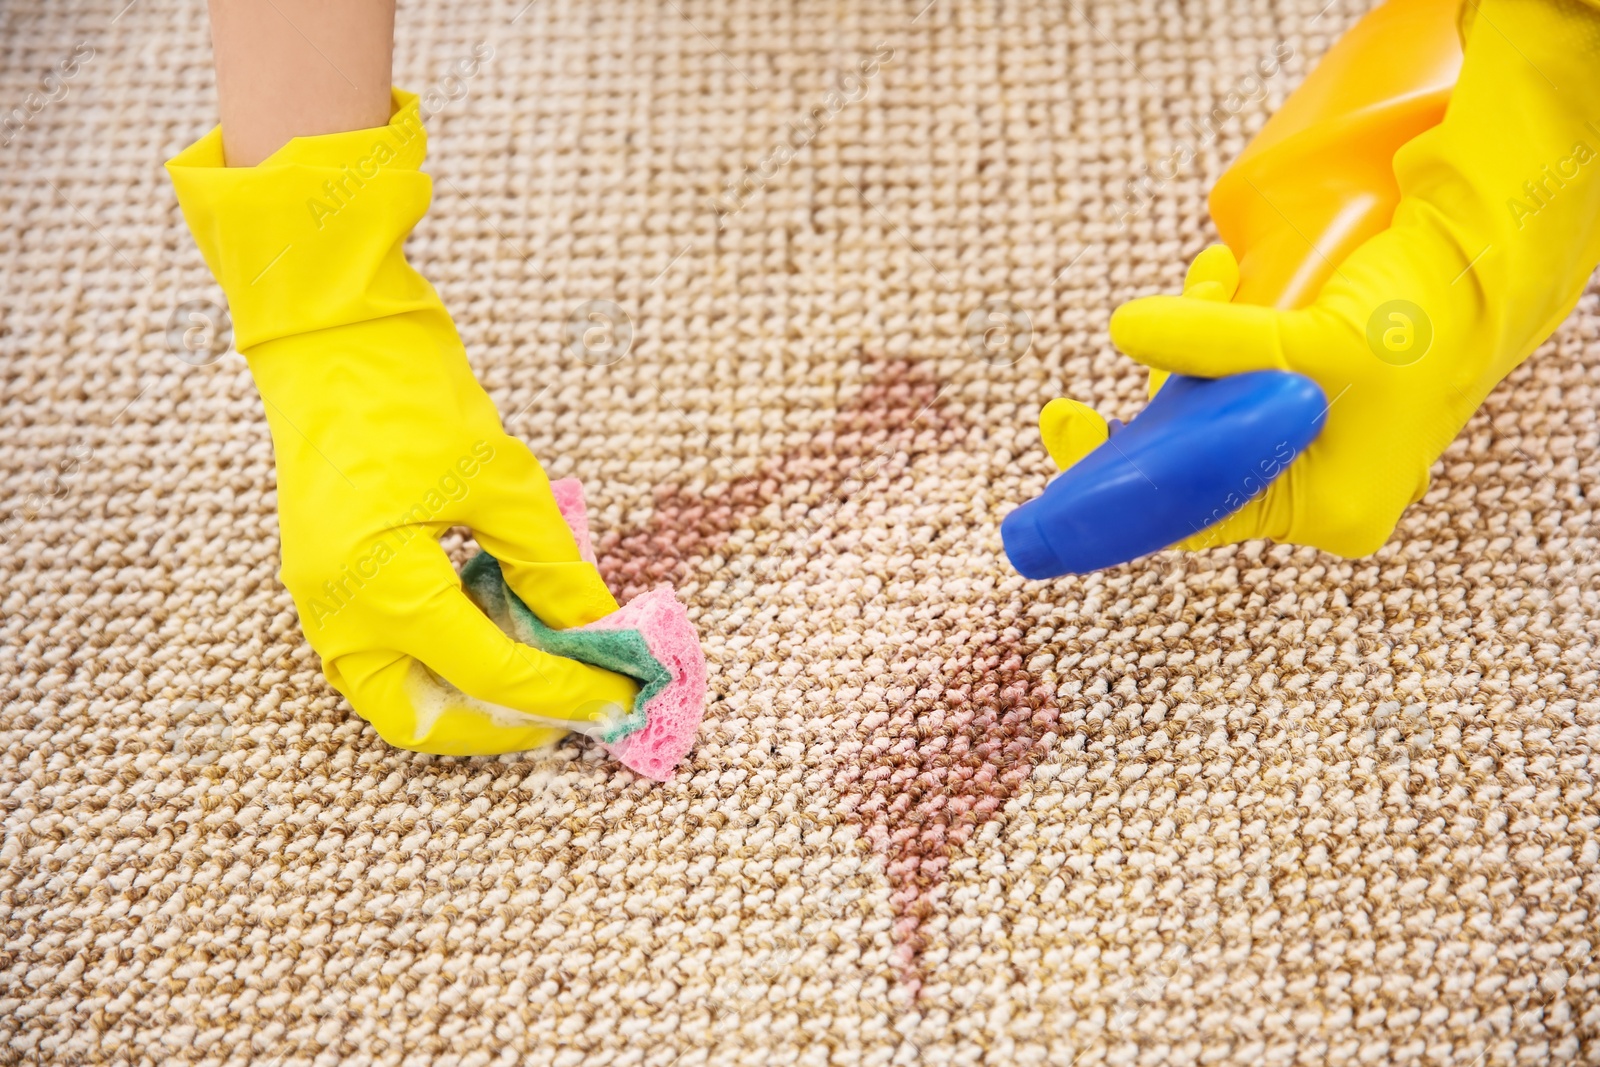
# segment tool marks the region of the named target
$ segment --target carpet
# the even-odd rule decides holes
[[[388,749],[321,678],[276,572],[273,463],[261,407],[160,165],[214,121],[205,10],[197,0],[15,0],[0,14],[0,378],[0,1064],[1147,1064],[1600,1063],[1600,816],[1591,761],[1600,733],[1596,584],[1600,306],[1592,290],[1559,334],[1495,393],[1437,466],[1434,485],[1376,557],[1354,561],[1262,543],[1148,560],[1084,578],[1026,584],[1002,562],[997,522],[1050,474],[1033,422],[1044,401],[1067,392],[1123,419],[1139,409],[1143,376],[1106,341],[1109,310],[1134,295],[1172,289],[1210,235],[1208,185],[1364,5],[1358,0],[1055,3],[1044,0],[499,0],[402,3],[396,80],[425,95],[437,202],[409,249],[454,312],[473,362],[508,423],[558,476],[585,481],[603,572],[621,599],[670,580],[705,638],[712,694],[697,748],[666,787],[631,775],[581,739],[511,758],[450,760]]]

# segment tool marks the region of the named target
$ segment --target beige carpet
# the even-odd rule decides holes
[[[1600,1062],[1600,825],[1591,755],[1600,739],[1595,487],[1600,314],[1595,295],[1451,446],[1432,489],[1376,558],[1355,562],[1260,543],[1029,586],[1000,562],[997,520],[1048,475],[1033,423],[1042,401],[1067,391],[1124,418],[1137,409],[1142,377],[1104,338],[1115,302],[1175,284],[1210,234],[1203,198],[1211,180],[1363,5],[1359,0],[1091,3],[1044,0],[494,0],[403,4],[398,63],[404,85],[442,88],[430,123],[437,203],[411,249],[440,288],[501,411],[552,470],[589,483],[606,575],[623,594],[672,579],[704,632],[714,691],[700,745],[674,783],[660,787],[616,769],[586,742],[499,761],[428,758],[387,749],[322,680],[279,583],[270,441],[242,359],[183,348],[188,302],[218,300],[158,164],[213,122],[205,12],[198,0],[14,0],[0,9],[0,106],[24,109],[0,155],[0,699],[0,1064],[1148,1064]],[[1222,108],[1219,135],[1118,232],[1120,186]],[[974,349],[967,320],[986,307],[1028,323],[1014,350]],[[573,348],[571,320],[587,301],[609,301],[618,325]],[[1256,91],[1248,73],[1283,43],[1295,54]],[[481,41],[495,53],[464,83],[447,75]],[[76,72],[27,97],[62,62]]]

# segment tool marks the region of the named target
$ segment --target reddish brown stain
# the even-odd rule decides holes
[[[854,761],[847,759],[838,780],[846,811],[885,860],[895,915],[895,966],[912,995],[919,989],[928,928],[940,909],[951,856],[1017,792],[1046,750],[1059,710],[1050,686],[1029,675],[1024,665],[1034,650],[1011,647],[996,633],[970,635],[961,654],[942,663],[942,676],[923,685],[914,699],[870,711],[862,722]],[[647,524],[603,537],[599,554],[605,578],[624,600],[663,581],[679,584],[725,545],[733,530],[751,527],[765,508],[799,485],[814,497],[841,500],[896,455],[914,459],[964,438],[969,424],[942,404],[940,384],[915,362],[887,363],[835,420],[833,428],[795,452],[769,461],[757,474],[700,492],[667,485],[657,490],[653,517]]]
[[[916,991],[928,924],[938,910],[951,856],[963,847],[976,829],[995,817],[1024,784],[1046,749],[1060,712],[1051,686],[1031,676],[1025,668],[1026,655],[992,634],[975,636],[972,655],[944,665],[949,673],[937,695],[921,696],[883,712],[887,720],[865,737],[853,784],[860,797],[855,815],[875,848],[886,856],[896,913],[896,962],[903,980]]]
[[[608,584],[623,602],[663,581],[678,584],[725,545],[732,531],[748,527],[762,510],[788,492],[804,491],[832,502],[850,496],[851,480],[883,465],[885,455],[907,454],[912,457],[932,451],[954,430],[965,430],[939,403],[940,386],[922,367],[906,360],[883,365],[853,401],[839,412],[832,428],[793,452],[766,461],[755,474],[699,491],[669,484],[656,488],[652,519],[642,526],[603,535],[598,546],[599,566]]]

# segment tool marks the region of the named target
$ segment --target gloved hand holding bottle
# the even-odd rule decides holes
[[[1460,76],[1442,123],[1401,147],[1392,164],[1401,195],[1390,226],[1330,265],[1332,274],[1309,304],[1291,309],[1233,303],[1240,266],[1226,247],[1209,248],[1192,266],[1183,296],[1140,298],[1116,310],[1110,335],[1121,350],[1150,367],[1155,388],[1167,372],[1212,379],[1262,369],[1298,371],[1318,383],[1329,401],[1324,430],[1280,477],[1229,518],[1179,544],[1192,549],[1260,537],[1315,546],[1346,557],[1373,553],[1391,534],[1403,510],[1424,494],[1430,467],[1497,383],[1540,345],[1573,309],[1600,258],[1600,7],[1577,0],[1486,0],[1463,11],[1467,40]],[[1092,411],[1059,400],[1046,409],[1040,425],[1053,456],[1066,468],[1101,438]]]

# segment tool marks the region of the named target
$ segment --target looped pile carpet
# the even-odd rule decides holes
[[[1050,473],[1033,422],[1043,401],[1067,392],[1124,419],[1139,409],[1143,374],[1109,348],[1104,326],[1117,301],[1179,286],[1185,262],[1212,238],[1203,195],[1228,161],[1362,7],[1360,0],[1187,3],[1027,0],[493,0],[402,4],[397,77],[428,105],[437,202],[410,249],[455,312],[473,361],[508,422],[559,476],[585,481],[604,572],[622,598],[670,580],[705,638],[713,693],[696,751],[666,787],[624,772],[586,741],[494,761],[433,758],[387,749],[321,679],[276,573],[272,453],[259,405],[159,164],[214,121],[205,9],[190,0],[31,1],[0,6],[0,218],[0,1064],[1045,1064],[1600,1063],[1600,836],[1592,754],[1597,744],[1596,295],[1490,399],[1440,463],[1432,489],[1377,557],[1353,562],[1262,544],[1157,558],[1086,578],[1025,585],[1001,561],[997,521]]]

